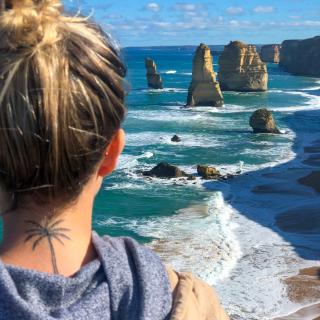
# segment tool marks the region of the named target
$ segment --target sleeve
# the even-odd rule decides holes
[[[221,305],[218,297],[214,289],[190,273],[179,273],[167,267],[169,278],[173,292],[173,305],[170,320],[229,320],[228,316]]]

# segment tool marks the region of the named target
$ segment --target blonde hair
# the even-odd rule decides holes
[[[118,51],[110,39],[97,24],[84,17],[65,15],[60,0],[0,0],[0,160],[0,181],[6,190],[18,196],[28,194],[37,199],[49,199],[68,201],[77,197],[102,158],[104,152],[114,134],[120,127],[125,115],[123,79],[126,72]]]

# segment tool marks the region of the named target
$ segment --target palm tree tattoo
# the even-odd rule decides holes
[[[65,220],[59,220],[51,222],[50,219],[46,219],[43,225],[39,223],[31,220],[27,220],[24,222],[30,226],[30,228],[26,230],[26,235],[25,242],[29,241],[34,240],[32,247],[33,251],[35,250],[37,246],[41,243],[42,240],[47,240],[49,245],[53,270],[54,274],[59,274],[57,263],[56,256],[53,244],[54,239],[60,243],[60,244],[64,245],[63,240],[71,240],[70,237],[65,234],[66,232],[70,232],[70,229],[66,228],[59,227]]]

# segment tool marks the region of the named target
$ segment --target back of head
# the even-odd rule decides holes
[[[82,16],[65,16],[60,0],[0,0],[0,169],[0,182],[6,190],[18,196],[31,194],[37,199],[69,201],[77,197],[99,163],[113,135],[120,127],[125,115],[123,80],[125,68],[120,59],[119,53],[110,40],[97,25]]]

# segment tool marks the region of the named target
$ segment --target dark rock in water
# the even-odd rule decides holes
[[[260,57],[261,55],[261,60],[264,62],[279,63],[280,55],[280,45],[274,44],[270,44],[272,45],[264,45],[263,47],[262,45]]]
[[[152,59],[148,58],[145,59],[145,64],[147,71],[147,78],[148,86],[149,88],[158,89],[163,89],[163,83],[160,75],[157,71],[157,68],[155,63]]]
[[[259,109],[254,112],[250,118],[250,125],[253,129],[254,133],[266,133],[279,134],[281,133],[279,129],[277,128],[273,117],[272,112],[264,108],[265,109]]]
[[[219,171],[215,168],[207,166],[202,165],[198,165],[197,167],[197,171],[200,176],[204,179],[208,180],[215,179],[219,179],[223,178],[223,177]]]
[[[313,188],[316,192],[320,193],[320,171],[314,171],[305,177],[301,178],[298,180],[300,184]]]
[[[216,76],[213,67],[213,60],[210,49],[206,44],[201,44],[197,49],[193,59],[192,81],[189,87],[188,94],[187,102],[187,106],[193,107],[196,106],[206,106],[223,107],[223,96],[219,84],[216,80]]]
[[[181,138],[177,135],[174,135],[171,140],[173,142],[181,142]]]
[[[141,173],[145,176],[161,178],[169,179],[174,178],[186,177],[189,180],[193,180],[193,176],[184,172],[177,167],[165,162],[161,162],[155,167],[152,170],[143,172]]]
[[[291,209],[277,216],[276,217],[276,221],[277,227],[283,231],[291,233],[304,234],[311,234],[318,235],[320,232],[320,212],[318,207],[314,205],[307,205]]]
[[[280,66],[286,71],[296,75],[316,77],[320,77],[320,36],[303,40],[287,40],[283,42],[281,47],[280,54]]]

